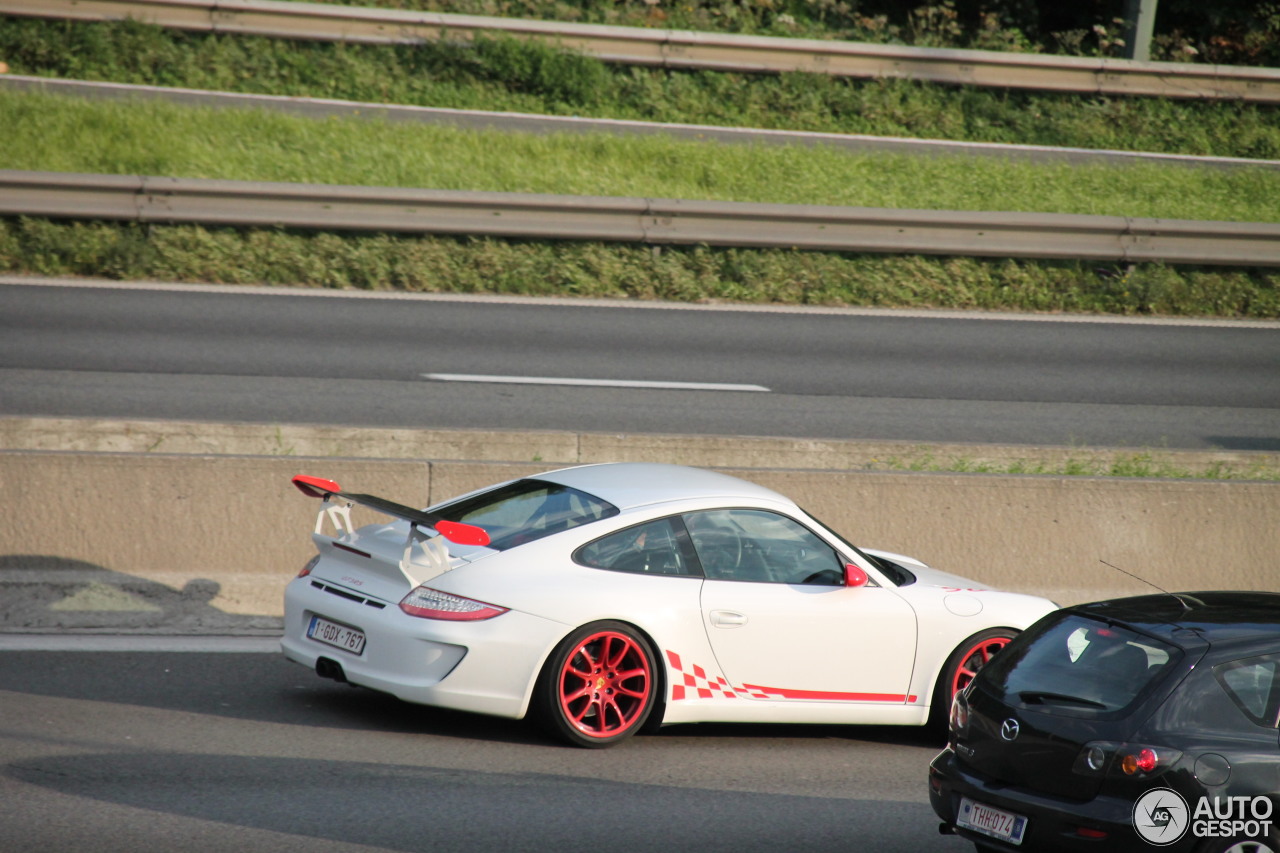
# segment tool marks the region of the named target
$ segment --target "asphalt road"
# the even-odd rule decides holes
[[[544,429],[929,441],[1280,450],[1280,325],[1027,319],[895,312],[769,311],[520,300],[360,296],[229,288],[52,287],[0,284],[0,414],[315,423],[393,427]],[[693,383],[712,388],[611,387],[607,383]],[[589,380],[605,386],[526,384],[545,379]],[[505,377],[500,383],[444,381],[457,375]]]
[[[275,654],[209,651],[209,642],[230,650],[269,641],[132,638],[124,642],[195,651],[23,651],[32,638],[0,637],[0,849],[10,853],[189,851],[212,853],[403,851],[681,851],[876,851],[882,853],[967,850],[968,844],[936,834],[937,821],[927,803],[926,766],[939,745],[917,730],[870,727],[683,726],[640,737],[611,750],[578,750],[545,742],[520,723],[420,708],[374,693],[324,681]],[[106,647],[110,638],[77,641]]]

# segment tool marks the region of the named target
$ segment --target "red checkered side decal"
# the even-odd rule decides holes
[[[737,693],[721,675],[712,682],[703,667],[694,664],[688,672],[683,668],[680,655],[668,649],[666,653],[673,670],[680,675],[680,679],[672,678],[672,700],[679,700],[695,697],[700,698],[723,698],[730,699],[737,698]]]
[[[672,700],[676,701],[688,698],[719,698],[732,699],[744,696],[757,699],[775,699],[901,703],[917,703],[918,696],[913,695],[873,693],[858,693],[802,690],[768,687],[750,684],[734,687],[721,676],[712,681],[703,667],[694,664],[686,671],[679,654],[667,649],[666,654],[672,670],[680,676],[672,678]]]

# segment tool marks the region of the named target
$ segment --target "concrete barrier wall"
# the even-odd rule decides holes
[[[24,610],[68,608],[66,597],[86,595],[86,579],[99,578],[97,611],[110,611],[112,589],[149,584],[153,601],[167,591],[204,595],[210,612],[279,619],[282,589],[313,552],[309,537],[319,503],[302,495],[289,482],[294,473],[331,477],[350,490],[378,494],[411,505],[425,505],[494,482],[559,466],[542,463],[37,451],[0,451],[0,597],[0,627],[49,625]],[[1169,589],[1280,589],[1275,561],[1280,549],[1280,483],[876,472],[724,467],[725,471],[782,491],[856,544],[904,553],[994,586],[1047,595],[1063,604],[1151,590],[1099,562],[1103,559]],[[64,598],[6,594],[3,590],[53,585]]]
[[[985,465],[1004,470],[1016,462],[1025,470],[1054,469],[1069,463],[1081,470],[1101,470],[1139,455],[1153,463],[1187,471],[1261,469],[1280,472],[1280,453],[1224,450],[1201,451],[976,444],[952,444],[891,441],[574,432],[550,430],[535,431],[402,429],[296,424],[224,423],[140,420],[30,417],[0,417],[0,449],[152,453],[504,461],[532,461],[551,467],[608,461],[657,461],[705,467],[887,470],[897,461],[911,463],[925,460],[962,461],[973,471]]]
[[[928,563],[999,587],[1045,595],[1063,604],[1113,596],[1151,592],[1151,588],[1103,564],[1103,560],[1169,590],[1220,589],[1280,590],[1275,550],[1280,544],[1280,483],[960,474],[828,472],[742,472],[745,476],[786,493],[855,543],[910,554]]]

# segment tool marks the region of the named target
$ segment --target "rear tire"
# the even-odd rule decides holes
[[[536,721],[547,734],[572,745],[587,748],[601,748],[614,745],[630,737],[643,728],[658,702],[659,674],[656,657],[648,641],[634,628],[621,622],[603,621],[583,626],[569,634],[554,650],[540,674],[533,699],[533,714]]]
[[[946,734],[951,705],[956,693],[965,688],[992,657],[1017,635],[1018,631],[1008,628],[995,628],[976,633],[965,640],[950,655],[940,674],[934,692],[928,725],[930,729],[942,735]]]

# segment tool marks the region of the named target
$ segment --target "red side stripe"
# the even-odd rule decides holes
[[[901,703],[914,700],[915,697],[909,697],[903,694],[865,693],[856,693],[802,690],[768,687],[758,685],[744,684],[742,689],[764,693],[782,698],[793,699],[880,702]]]

